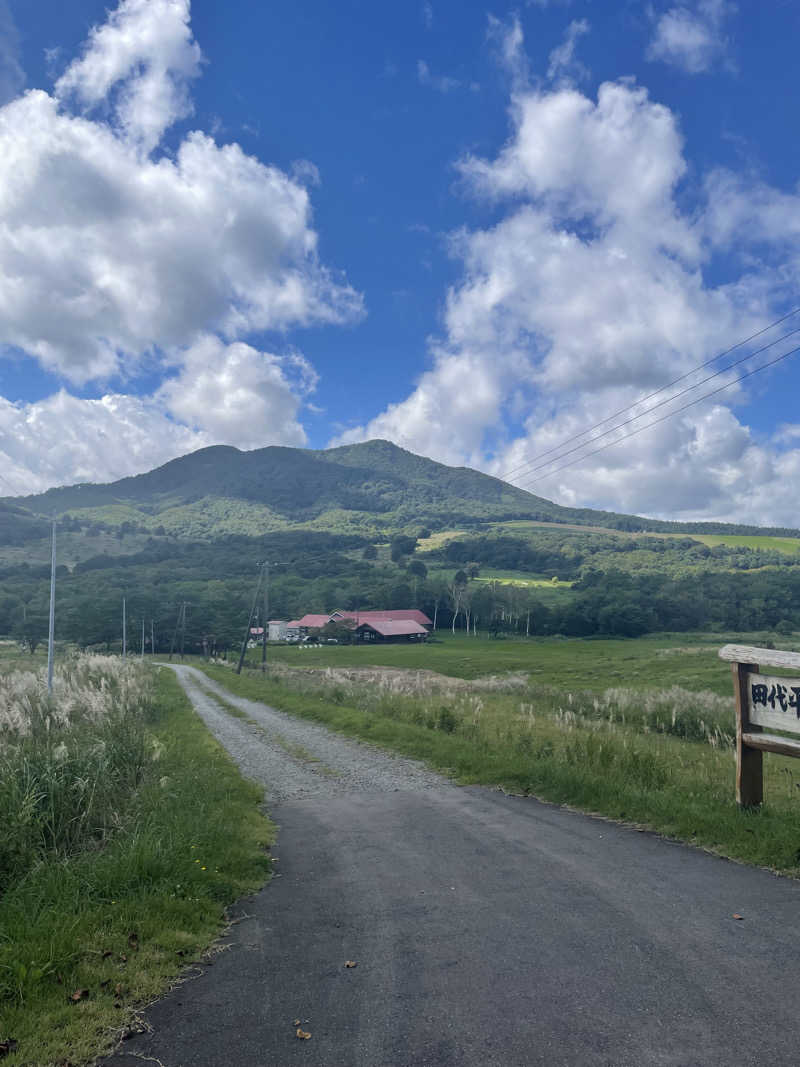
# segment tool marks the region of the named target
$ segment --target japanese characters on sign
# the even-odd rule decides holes
[[[770,677],[750,672],[747,679],[749,721],[755,724],[800,733],[800,679],[777,677]]]

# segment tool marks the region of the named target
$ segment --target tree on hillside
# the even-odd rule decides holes
[[[420,579],[425,579],[427,576],[427,568],[421,560],[415,559],[408,564],[407,571],[408,574]]]
[[[399,534],[392,537],[390,553],[393,562],[399,562],[404,557],[413,553],[417,546],[417,538]]]

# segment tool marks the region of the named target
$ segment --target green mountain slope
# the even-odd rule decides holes
[[[377,539],[401,529],[470,527],[487,522],[530,520],[632,531],[719,533],[751,533],[792,535],[795,531],[706,523],[682,524],[561,506],[472,469],[450,467],[416,455],[386,441],[378,440],[321,451],[276,447],[244,452],[229,446],[213,446],[182,457],[145,474],[106,484],[81,484],[0,503],[7,510],[10,527],[38,516],[71,516],[82,524],[101,523],[107,528],[209,540],[232,534],[256,535],[294,527],[359,534]]]

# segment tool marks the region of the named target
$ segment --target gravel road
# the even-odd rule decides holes
[[[256,702],[236,696],[194,668],[181,666],[174,668],[196,709],[213,733],[225,746],[246,776],[264,784],[271,809],[278,803],[316,795],[337,796],[370,790],[379,791],[440,788],[446,785],[445,780],[420,763],[388,754],[375,747],[347,739],[327,729]],[[235,717],[219,703],[220,699],[236,708],[246,719]]]
[[[153,1031],[127,1041],[105,1067],[134,1067],[145,1059],[168,1067],[287,1067],[298,1063],[310,1067],[595,1067],[710,1067],[800,1064],[796,996],[800,980],[800,884],[640,832],[545,804],[478,788],[460,789],[416,763],[391,756],[227,692],[190,667],[176,667],[177,674],[204,719],[248,775],[265,783],[280,832],[275,854],[280,872],[264,890],[241,904],[242,921],[233,927],[224,950],[196,979],[180,985],[146,1012]],[[236,718],[217,702],[220,695],[248,718]],[[310,1040],[295,1037],[297,1018]]]

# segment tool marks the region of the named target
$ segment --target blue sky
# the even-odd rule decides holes
[[[105,3],[0,0],[0,206],[7,232],[0,240],[0,437],[7,491],[19,493],[76,480],[104,480],[147,469],[202,444],[325,446],[379,435],[448,463],[468,463],[499,475],[520,467],[518,483],[566,503],[673,516],[798,524],[785,487],[800,473],[797,358],[620,445],[544,479],[531,458],[662,385],[799,304],[796,237],[800,224],[794,61],[800,13],[794,4],[534,2],[516,5],[438,2],[402,5],[126,0],[110,10]]]

